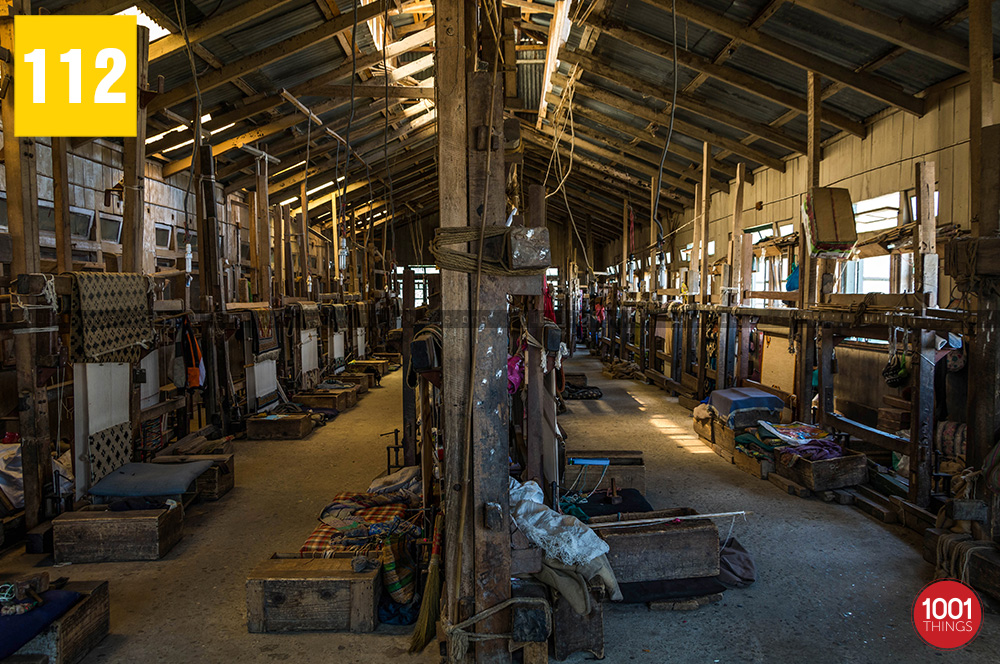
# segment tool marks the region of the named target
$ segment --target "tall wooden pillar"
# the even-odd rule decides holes
[[[445,458],[445,543],[444,560],[447,618],[454,624],[474,614],[473,541],[470,528],[462,528],[463,524],[472,523],[471,505],[461,499],[463,490],[471,490],[464,468],[468,446],[466,432],[471,360],[471,341],[469,325],[470,291],[468,274],[449,270],[441,270],[443,365],[450,369],[443,374],[443,419]],[[469,131],[467,112],[466,72],[471,69],[469,43],[473,43],[468,34],[475,22],[476,12],[463,0],[438,0],[435,10],[435,52],[436,72],[435,79],[438,120],[438,160],[439,218],[442,229],[469,226],[468,205],[468,157],[466,149]],[[352,259],[352,285],[355,278]]]
[[[309,297],[308,287],[310,278],[308,216],[309,217],[307,187],[307,179],[303,179],[300,188],[300,197],[299,234],[300,239],[299,246],[299,252],[301,275],[301,280],[298,294],[302,297]],[[308,162],[303,168],[308,169]]]
[[[139,102],[137,109],[136,136],[124,138],[123,177],[124,186],[123,197],[123,218],[121,235],[122,257],[122,271],[136,273],[151,272],[155,269],[152,263],[152,253],[145,250],[146,239],[144,213],[144,189],[145,147],[147,116],[146,108]],[[137,39],[137,59],[136,64],[139,90],[145,90],[148,86],[148,62],[149,28],[139,25]],[[202,235],[200,239],[205,240],[206,236]]]
[[[39,384],[38,364],[39,348],[46,348],[49,334],[36,332],[29,334],[14,334],[14,347],[18,401],[18,428],[21,438],[22,463],[26,527],[33,528],[43,517],[43,488],[48,475],[50,440],[47,390]],[[2,102],[3,148],[6,176],[8,222],[12,245],[11,278],[15,279],[21,276],[40,272],[40,256],[36,162],[37,142],[29,137],[15,138],[14,86],[10,85]],[[28,0],[15,0],[12,4],[0,5],[0,45],[13,51],[14,16],[32,13]],[[32,327],[53,325],[55,321],[41,310],[24,310],[25,321]]]
[[[274,299],[280,301],[282,296],[286,293],[285,288],[285,276],[284,253],[285,249],[284,224],[284,214],[280,206],[273,206],[270,211],[273,227],[274,280]]]
[[[934,409],[934,369],[936,350],[936,337],[935,330],[916,330],[914,336],[911,428],[909,500],[922,507],[929,505],[933,462],[932,455],[935,424]],[[915,167],[917,210],[917,225],[913,256],[915,294],[928,298],[931,306],[937,307],[938,267],[938,256],[936,252],[936,218],[934,206],[934,192],[936,188],[935,162],[918,162]]]
[[[410,367],[411,345],[414,336],[415,314],[415,275],[412,269],[406,268],[403,275],[402,298],[402,321],[401,350],[403,367]],[[404,379],[402,391],[403,429],[402,443],[404,450],[404,463],[408,466],[416,465],[416,422],[417,418],[415,389],[409,385],[409,381]]]
[[[72,242],[70,220],[70,186],[68,172],[68,155],[69,139],[60,137],[52,137],[51,145],[55,231],[57,263],[57,273],[72,271]]]
[[[990,158],[984,153],[983,128],[993,124],[993,88],[994,66],[992,16],[992,0],[969,0],[969,13],[970,137],[969,147],[970,167],[970,214],[974,234],[989,236],[998,234],[997,221],[988,215],[989,210],[981,210],[983,186],[989,187],[992,183],[984,183],[980,166],[984,158]]]
[[[796,380],[797,414],[800,421],[811,422],[811,411],[813,395],[813,375],[816,364],[815,325],[805,321],[799,321],[799,345],[796,360]],[[807,84],[808,96],[808,167],[807,180],[810,188],[819,186],[821,153],[820,134],[821,78],[813,72],[809,72]],[[816,263],[809,250],[804,225],[800,223],[798,255],[799,285],[798,305],[800,309],[805,310],[816,301],[815,280]]]
[[[543,488],[548,488],[548,482],[558,478],[546,474],[545,469],[557,469],[558,452],[555,441],[555,426],[556,408],[554,396],[548,389],[546,378],[541,366],[543,351],[535,345],[528,345],[525,370],[527,386],[525,409],[527,418],[525,436],[527,455],[524,480],[536,479]],[[546,212],[545,189],[540,185],[530,185],[528,189],[528,225],[534,227],[545,227]],[[544,320],[544,307],[542,295],[528,299],[533,303],[528,308],[528,321],[529,331],[535,339],[541,339]]]
[[[255,237],[251,237],[251,248],[257,247],[252,255],[258,299],[262,302],[270,304],[272,295],[271,276],[271,250],[272,242],[269,219],[270,210],[268,184],[268,161],[264,158],[257,158],[255,166],[255,174],[256,186],[254,199],[253,218],[251,228],[255,233]]]

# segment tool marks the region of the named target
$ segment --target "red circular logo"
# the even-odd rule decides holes
[[[962,648],[973,640],[980,630],[983,611],[981,602],[978,596],[971,588],[957,580],[951,579],[943,579],[931,583],[919,593],[913,605],[912,616],[915,628],[919,636],[932,647],[948,650]]]

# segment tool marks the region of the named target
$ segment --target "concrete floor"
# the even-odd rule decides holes
[[[604,616],[607,662],[845,662],[1000,661],[1000,616],[988,615],[977,641],[960,653],[935,653],[915,636],[908,616],[913,600],[933,572],[920,555],[920,541],[906,529],[883,525],[851,507],[792,497],[728,464],[701,443],[691,430],[689,413],[657,388],[636,382],[604,380],[597,360],[580,355],[568,363],[570,371],[585,371],[604,392],[603,400],[569,402],[569,413],[560,418],[572,448],[644,449],[649,500],[655,508],[688,506],[703,512],[747,510],[753,513],[735,525],[735,535],[755,557],[759,581],[749,589],[726,592],[723,602],[692,612],[651,612],[643,606],[607,605]],[[84,662],[329,662],[438,661],[433,647],[417,658],[406,654],[409,629],[380,626],[373,635],[332,634],[254,635],[246,632],[244,582],[250,569],[276,551],[297,551],[331,495],[343,490],[361,490],[384,469],[386,440],[377,436],[400,425],[401,372],[393,373],[349,411],[301,442],[237,441],[236,488],[218,502],[193,506],[186,516],[184,538],[161,562],[72,565],[49,570],[53,577],[64,575],[76,580],[109,579],[112,605],[111,633]],[[0,561],[3,571],[51,566],[51,559],[8,552]],[[571,662],[591,659],[578,653]],[[723,537],[730,525],[719,522]]]

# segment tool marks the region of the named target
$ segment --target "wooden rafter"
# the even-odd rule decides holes
[[[917,116],[924,115],[924,101],[905,92],[897,85],[887,80],[869,74],[857,72],[807,50],[793,45],[771,36],[687,0],[646,0],[651,4],[670,12],[673,2],[678,16],[683,16],[714,31],[734,39],[738,39],[750,46],[804,69],[813,71],[825,77],[839,81],[852,88]]]

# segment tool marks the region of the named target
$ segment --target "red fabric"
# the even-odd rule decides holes
[[[544,303],[544,314],[545,318],[553,322],[556,322],[553,301],[547,281],[544,285],[543,295]]]

